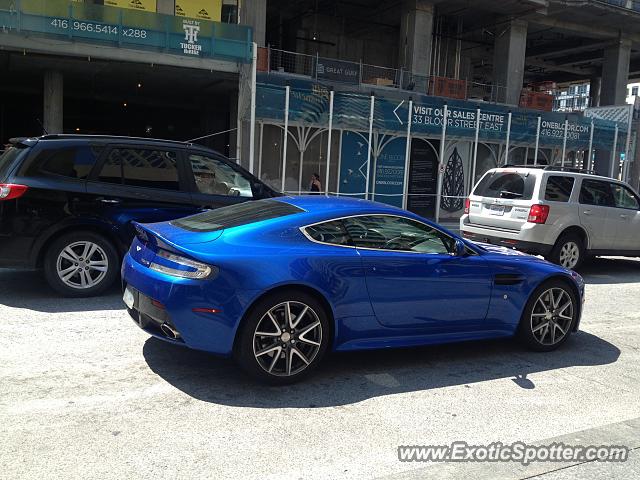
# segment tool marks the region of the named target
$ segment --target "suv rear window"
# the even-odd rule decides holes
[[[54,149],[49,149],[42,151],[29,169],[27,175],[41,174],[48,175],[53,175],[82,180],[87,178],[101,152],[101,147],[87,145],[83,146]]]
[[[574,178],[566,176],[550,176],[547,181],[544,200],[563,202],[568,202],[571,195],[574,183]]]
[[[186,230],[200,232],[211,232],[249,224],[299,213],[305,211],[297,207],[288,203],[270,199],[265,200],[251,201],[220,208],[173,221],[173,225]]]
[[[4,178],[8,173],[9,169],[13,164],[14,161],[17,157],[23,150],[12,147],[3,152],[5,153],[0,154],[0,180],[4,179]]]
[[[527,200],[531,199],[535,185],[536,177],[532,174],[504,171],[494,171],[486,174],[475,188],[473,194],[484,197]]]

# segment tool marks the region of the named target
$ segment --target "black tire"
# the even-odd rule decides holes
[[[53,289],[60,294],[67,297],[88,297],[100,295],[112,286],[118,275],[120,264],[120,259],[116,249],[110,241],[102,235],[88,231],[77,231],[65,234],[53,241],[46,250],[44,258],[44,271],[46,280]],[[69,247],[77,254],[81,255],[83,250],[83,243],[97,246],[90,259],[79,258],[80,262],[72,263],[68,256],[61,257],[64,251]],[[58,262],[60,257],[61,272],[71,268],[71,272],[64,275],[74,275],[65,282],[58,273]],[[83,287],[81,274],[84,278],[87,286]],[[83,268],[87,272],[83,274],[79,271]],[[78,267],[75,274],[72,267]],[[95,284],[91,283],[95,280]]]
[[[251,307],[244,319],[234,345],[234,359],[250,376],[264,383],[275,385],[283,385],[298,382],[312,373],[321,361],[329,345],[331,332],[328,314],[320,301],[307,293],[293,289],[289,291],[282,291],[266,296]],[[292,329],[289,324],[289,332],[283,329],[285,318],[285,305],[289,301],[292,320],[296,320],[305,307],[310,307],[297,325]],[[278,329],[268,316],[270,311],[278,324]],[[307,332],[303,331],[318,322],[320,325]],[[256,336],[260,332],[267,332],[270,336]],[[300,352],[308,362],[303,361]],[[320,345],[311,345],[310,341]],[[268,367],[273,369],[270,373]]]
[[[547,258],[551,262],[573,270],[578,269],[584,261],[587,255],[584,243],[581,237],[574,233],[565,233],[560,236]]]
[[[525,308],[517,330],[517,338],[530,349],[543,352],[555,350],[567,341],[575,325],[580,307],[575,293],[566,283],[560,280],[550,280],[537,287],[531,295]],[[540,305],[537,301],[550,290],[557,292],[562,289],[566,296],[558,300],[559,306],[551,316],[551,318],[541,317],[544,305]],[[560,339],[550,344],[544,342],[551,340],[552,330],[554,335],[559,335],[563,329],[565,333]],[[560,316],[556,313],[568,302],[569,297],[571,301],[571,315],[568,314],[568,309],[561,311]],[[550,323],[555,322],[557,327],[540,327],[545,322]],[[565,317],[571,317],[570,320],[561,318],[563,313]],[[554,293],[556,299],[559,293]],[[545,334],[544,328],[548,328]],[[540,336],[544,337],[541,342]],[[535,312],[536,317],[532,316]]]

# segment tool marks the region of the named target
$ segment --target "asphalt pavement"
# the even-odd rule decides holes
[[[510,340],[481,342],[404,350],[332,355],[313,379],[285,388],[259,386],[243,375],[230,361],[165,344],[137,329],[124,310],[117,289],[105,297],[82,300],[57,298],[37,272],[0,271],[0,479],[99,478],[103,479],[175,478],[312,479],[399,478],[542,478],[550,480],[582,478],[640,478],[640,450],[633,450],[627,463],[536,463],[527,467],[514,463],[408,463],[397,460],[398,445],[439,445],[459,441],[477,444],[522,442],[542,444],[556,441],[622,443],[633,449],[640,449],[640,259],[597,259],[586,266],[587,296],[581,331],[556,353],[531,353]]]

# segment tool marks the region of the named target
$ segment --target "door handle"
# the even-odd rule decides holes
[[[98,201],[105,204],[120,204],[121,202],[120,200],[116,199],[99,198]]]
[[[623,219],[627,219],[629,218],[627,214],[620,214],[620,217]]]
[[[592,211],[590,210],[584,210],[584,215],[591,215]]]

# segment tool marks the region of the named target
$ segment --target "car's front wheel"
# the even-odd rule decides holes
[[[576,295],[566,283],[558,280],[551,280],[538,287],[532,294],[529,299],[520,322],[518,330],[518,336],[529,348],[539,351],[550,351],[555,349],[566,342],[573,328],[579,312],[579,307]]]
[[[314,297],[304,292],[292,291],[276,293],[261,300],[249,310],[238,336],[234,353],[235,359],[246,372],[261,381],[272,384],[288,384],[301,380],[313,371],[321,360],[329,343],[330,330],[328,316],[322,304]]]
[[[117,277],[119,268],[119,260],[117,252],[111,242],[102,236],[93,232],[79,231],[63,235],[54,241],[46,251],[44,259],[44,270],[46,279],[52,288],[62,295],[70,297],[88,297],[97,295],[102,293],[111,286]]]

